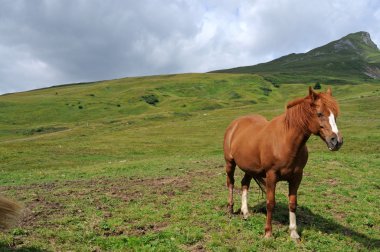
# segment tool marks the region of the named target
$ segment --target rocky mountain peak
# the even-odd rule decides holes
[[[360,35],[363,42],[367,45],[373,48],[378,49],[377,45],[372,41],[369,33],[367,32],[359,32]]]
[[[362,32],[352,33],[344,37],[339,40],[335,41],[334,48],[338,50],[345,49],[350,49],[359,50],[359,51],[369,47],[373,49],[378,50],[378,48],[376,44],[372,41],[369,33],[368,32],[360,31]]]
[[[339,39],[322,46],[313,49],[305,53],[291,54],[272,60],[272,61],[251,66],[240,67],[215,71],[215,72],[238,73],[254,73],[272,77],[278,81],[291,83],[299,80],[300,76],[304,77],[304,80],[313,81],[317,79],[325,81],[336,80],[344,82],[358,81],[372,79],[380,79],[380,51],[377,46],[372,40],[368,32],[361,31],[349,34]]]

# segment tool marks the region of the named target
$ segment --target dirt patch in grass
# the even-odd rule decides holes
[[[113,180],[106,184],[108,188],[103,188],[105,193],[110,196],[121,199],[127,202],[131,202],[137,200],[142,197],[146,187],[150,188],[150,193],[153,195],[165,195],[169,197],[172,197],[176,195],[176,191],[181,191],[183,192],[191,188],[191,177],[187,176],[183,177],[166,178],[150,179],[141,179],[125,180],[117,181]]]
[[[125,203],[134,203],[142,201],[151,202],[163,206],[168,205],[173,198],[180,194],[192,189],[192,184],[194,179],[206,179],[220,174],[219,166],[215,166],[214,169],[195,172],[184,173],[184,176],[178,177],[165,177],[153,179],[149,178],[130,178],[126,177],[116,178],[103,177],[95,179],[57,182],[16,186],[6,186],[0,187],[0,190],[11,197],[16,198],[25,205],[22,218],[19,226],[26,230],[30,230],[30,232],[36,228],[43,226],[45,228],[55,228],[65,223],[57,221],[63,217],[71,217],[79,221],[84,220],[89,218],[86,208],[99,212],[103,219],[107,219],[112,217],[115,210]],[[102,234],[108,236],[124,233],[139,235],[152,231],[158,231],[162,229],[166,226],[164,217],[162,222],[149,224],[142,226],[135,226],[128,230],[123,229],[109,230],[102,230]]]
[[[210,180],[215,182],[215,178],[224,175],[224,170],[221,164],[210,161],[193,161],[198,164],[202,162],[202,169],[183,170],[182,175],[156,178],[132,177],[102,177],[86,179],[24,185],[6,186],[0,186],[1,194],[19,201],[24,205],[24,211],[19,224],[15,229],[10,231],[9,236],[13,243],[12,248],[21,248],[27,244],[39,243],[44,244],[46,249],[55,250],[63,249],[68,244],[75,244],[78,240],[91,239],[91,244],[106,248],[102,241],[118,240],[123,241],[129,237],[135,242],[142,242],[148,239],[155,239],[155,242],[168,242],[166,237],[175,237],[176,241],[183,241],[183,249],[194,251],[204,251],[205,245],[198,228],[194,230],[178,224],[184,218],[191,218],[199,213],[197,208],[185,207],[181,204],[188,204],[194,200],[194,204],[211,200],[215,200],[215,194],[209,193],[211,187]],[[205,223],[193,223],[196,219],[191,221],[191,225],[197,225],[207,229]],[[216,211],[225,205],[215,204]]]

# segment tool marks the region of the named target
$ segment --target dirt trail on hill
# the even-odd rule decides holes
[[[12,143],[17,142],[30,141],[41,138],[53,136],[68,132],[72,130],[71,128],[67,129],[66,129],[54,132],[46,133],[44,133],[28,137],[22,138],[13,139],[1,140],[0,143]]]

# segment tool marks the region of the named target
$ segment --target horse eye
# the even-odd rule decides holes
[[[323,113],[319,112],[317,113],[318,117],[322,117],[323,115]]]

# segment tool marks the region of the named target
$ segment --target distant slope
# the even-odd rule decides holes
[[[0,95],[0,115],[3,119],[0,123],[0,138],[8,136],[20,137],[65,130],[80,122],[84,123],[96,121],[112,121],[127,117],[132,120],[155,119],[170,117],[187,117],[195,113],[203,114],[213,110],[229,107],[253,105],[258,104],[267,104],[281,97],[277,88],[271,89],[272,84],[264,80],[261,76],[249,74],[179,74],[128,78],[71,85],[65,85],[19,93]]]
[[[288,83],[291,83],[303,81],[307,82],[316,81],[320,81],[328,83],[352,83],[376,79],[380,79],[380,51],[376,45],[371,39],[369,33],[365,32],[356,32],[348,35],[338,40],[334,41],[305,53],[287,55],[269,62],[256,65],[213,71],[221,73],[255,73],[264,76],[269,80]]]

